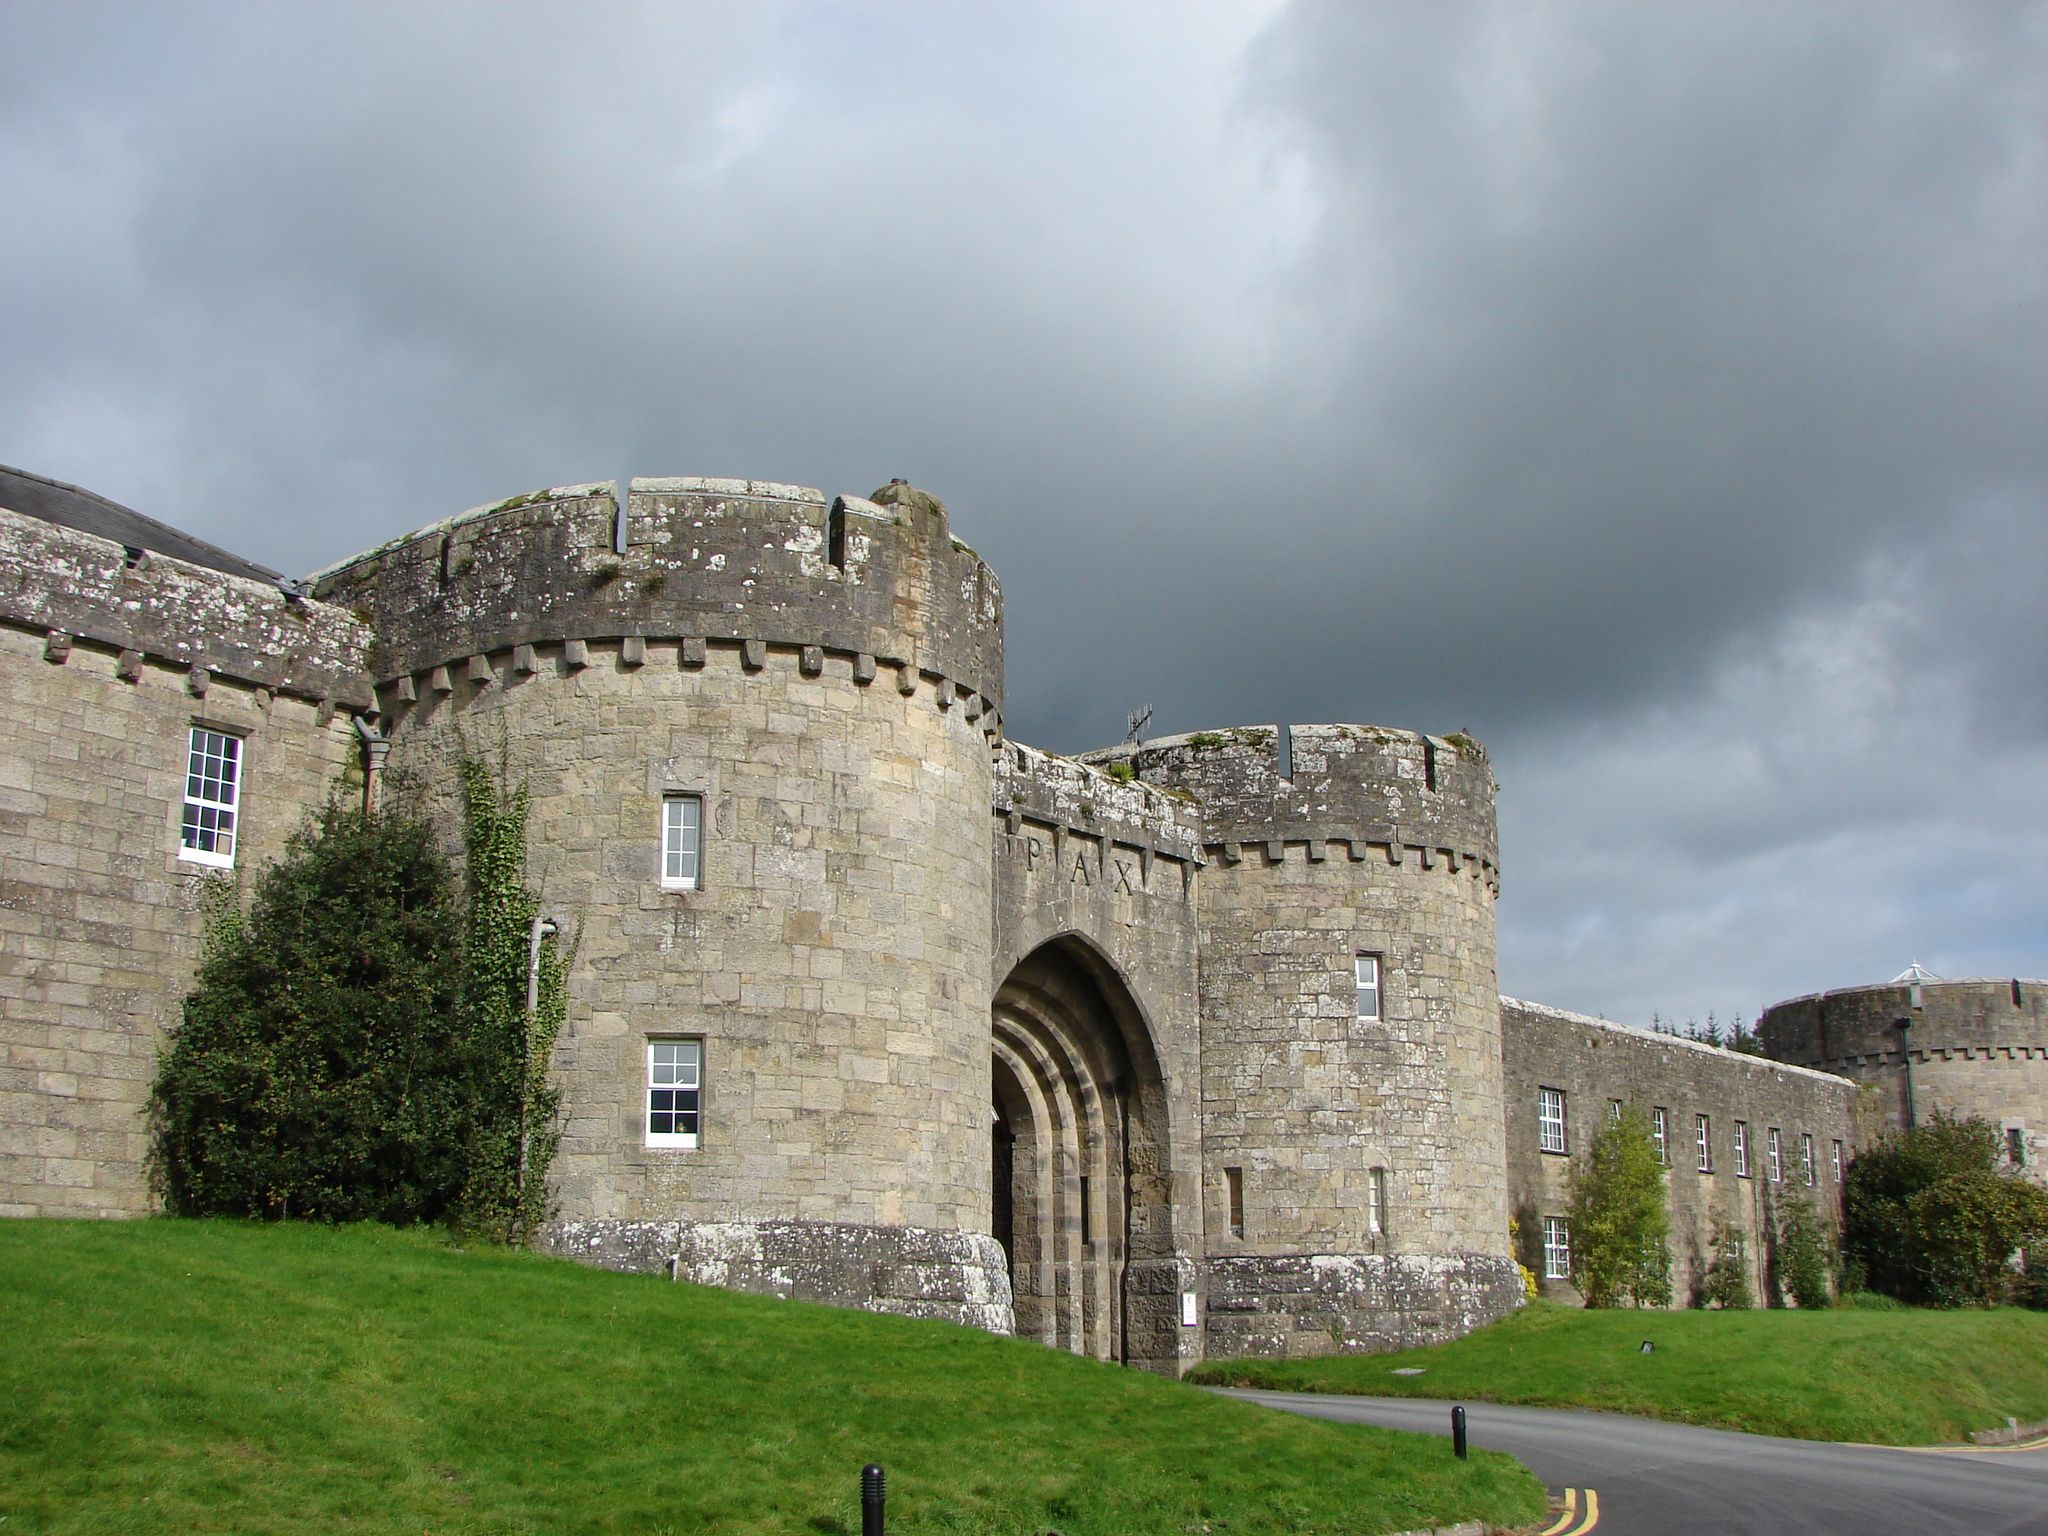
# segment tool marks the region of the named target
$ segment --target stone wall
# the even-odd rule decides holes
[[[200,724],[241,738],[241,798],[235,873],[246,883],[359,761],[348,706],[368,704],[368,628],[342,609],[283,595],[275,586],[127,549],[121,544],[0,509],[0,918],[0,1215],[133,1215],[149,1211],[144,1110],[156,1052],[191,983],[200,938],[199,882],[218,872],[178,856],[190,730]]]
[[[1520,1299],[1508,1247],[1501,1144],[1500,1056],[1493,904],[1497,883],[1491,773],[1480,747],[1357,725],[1295,727],[1290,776],[1282,778],[1271,728],[1196,733],[1101,757],[1130,763],[1140,780],[1190,795],[1203,811],[1207,865],[1200,882],[1204,1234],[1208,1265],[1206,1347],[1211,1354],[1307,1354],[1443,1338],[1512,1309]],[[1378,1016],[1358,1017],[1355,963],[1364,954],[1379,964]]]
[[[1665,1116],[1674,1298],[1686,1304],[1710,1259],[1718,1227],[1742,1233],[1761,1300],[1775,1215],[1787,1198],[1810,1198],[1829,1221],[1839,1220],[1840,1171],[1855,1150],[1856,1088],[1841,1077],[1511,999],[1502,999],[1508,1193],[1518,1223],[1523,1263],[1544,1278],[1543,1217],[1565,1217],[1570,1201],[1569,1168],[1583,1155],[1616,1101]],[[1539,1101],[1544,1088],[1564,1094],[1566,1153],[1542,1150]],[[1698,1130],[1701,1116],[1707,1121],[1711,1171],[1700,1171]],[[1546,1293],[1577,1299],[1568,1281],[1541,1278]],[[1801,1155],[1806,1135],[1814,1138],[1813,1180],[1808,1184]],[[1738,1124],[1747,1138],[1747,1170],[1740,1168],[1734,1140]],[[1779,1177],[1773,1180],[1768,1138],[1779,1135]]]
[[[1060,1185],[1019,1248],[1018,1328],[1029,1336],[1107,1354],[1121,1341],[1126,1361],[1174,1372],[1200,1356],[1201,1233],[1197,887],[1202,861],[1199,811],[1186,800],[1071,759],[1006,742],[995,753],[993,853],[996,1053],[1017,1082],[1018,1111],[1051,1137],[1062,1117],[1077,1127],[1072,1152],[1052,1171]],[[1082,1177],[1097,1209],[1092,1241],[1082,1243]],[[1180,1298],[1196,1295],[1198,1323],[1186,1325]],[[1015,1209],[1033,1204],[1028,1178]],[[1079,1313],[1072,1331],[1063,1326],[1063,1309]],[[1100,1136],[1078,1134],[1099,1121]]]
[[[1773,1057],[1838,1073],[1868,1085],[1880,1131],[1897,1131],[1907,1122],[1909,1056],[1912,1101],[1918,1119],[1938,1114],[1981,1117],[2006,1132],[2009,1147],[2017,1143],[2022,1166],[2037,1178],[2048,1177],[2048,982],[2020,979],[1975,979],[1886,984],[1842,989],[1790,1000],[1766,1009],[1758,1023],[1759,1040]]]
[[[464,757],[481,759],[531,791],[531,872],[548,912],[579,938],[555,1069],[563,1091],[563,1137],[554,1169],[558,1247],[592,1255],[690,1254],[710,1243],[733,1279],[827,1299],[901,1303],[904,1274],[920,1296],[975,1321],[1008,1309],[1007,1282],[989,1260],[990,750],[1000,695],[1000,589],[926,496],[893,486],[868,503],[780,485],[636,480],[622,528],[607,487],[576,487],[515,499],[405,540],[321,577],[320,591],[364,606],[379,619],[392,777],[449,802]],[[696,1146],[651,1146],[646,1131],[649,1042],[677,1037],[701,1044],[703,1081]],[[667,796],[693,796],[702,811],[701,869],[688,889],[662,883],[660,824]],[[924,1253],[935,1230],[971,1238],[949,1280],[935,1279]]]

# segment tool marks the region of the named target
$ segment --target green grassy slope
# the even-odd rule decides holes
[[[1541,1512],[1540,1486],[1505,1457],[1454,1462],[1444,1441],[1304,1421],[1216,1398],[1186,1386],[959,1328],[776,1302],[494,1251],[460,1251],[422,1233],[162,1221],[131,1223],[0,1222],[0,1532],[510,1532],[841,1533],[859,1529],[858,1468],[874,1459],[888,1468],[890,1536],[932,1532],[1382,1533],[1466,1518],[1514,1524]]]
[[[1433,1397],[1589,1408],[1801,1438],[1898,1444],[1961,1441],[1970,1431],[1999,1427],[2008,1415],[2027,1421],[2048,1418],[2048,1314],[2023,1311],[1595,1311],[1538,1304],[1454,1343],[1395,1354],[1272,1362],[1214,1362],[1199,1368],[1196,1379],[1222,1384],[1302,1391]],[[1394,1376],[1403,1367],[1424,1367],[1421,1376]]]

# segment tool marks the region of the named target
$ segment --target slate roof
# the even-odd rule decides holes
[[[83,489],[0,464],[0,507],[164,556],[236,576],[268,582],[277,582],[280,574]]]

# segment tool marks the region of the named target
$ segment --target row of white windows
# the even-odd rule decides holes
[[[1567,1154],[1566,1093],[1560,1089],[1539,1088],[1539,1147],[1544,1153]],[[1696,1171],[1707,1175],[1714,1171],[1711,1116],[1696,1115]],[[1734,1121],[1733,1145],[1736,1176],[1752,1177],[1750,1131],[1747,1121]],[[1652,1107],[1650,1132],[1661,1163],[1670,1167],[1669,1113],[1664,1107]],[[1783,1183],[1785,1166],[1780,1128],[1767,1128],[1766,1153],[1769,1182]],[[1817,1183],[1816,1144],[1813,1134],[1800,1133],[1800,1165],[1803,1182],[1810,1186]],[[1843,1182],[1844,1142],[1835,1139],[1831,1145],[1831,1168],[1833,1183]],[[1619,1121],[1622,1110],[1621,1100],[1608,1100],[1609,1119]]]
[[[223,868],[233,866],[238,838],[239,808],[243,778],[242,737],[210,727],[192,726],[189,733],[187,769],[181,824],[179,856],[187,861]],[[659,879],[664,888],[697,889],[701,880],[703,819],[701,796],[671,793],[662,797],[659,841]]]

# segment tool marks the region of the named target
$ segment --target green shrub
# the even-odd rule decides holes
[[[196,985],[161,1054],[151,1096],[152,1171],[168,1209],[177,1214],[411,1222],[449,1216],[466,1180],[473,1057],[457,1011],[460,930],[450,873],[425,823],[396,815],[372,816],[332,804],[288,842],[284,858],[259,876],[245,921],[233,885],[216,885]]]
[[[1571,1181],[1571,1277],[1589,1307],[1669,1305],[1672,1295],[1664,1171],[1647,1118],[1632,1106],[1600,1129],[1583,1163],[1573,1163]]]
[[[1699,1307],[1715,1306],[1725,1310],[1748,1309],[1755,1305],[1755,1295],[1744,1239],[1737,1229],[1717,1226],[1714,1239],[1714,1256],[1703,1273],[1695,1300]]]
[[[1844,1244],[1849,1259],[1867,1278],[1868,1287],[1912,1304],[1936,1306],[1996,1305],[2020,1287],[2023,1277],[2013,1261],[2030,1246],[2048,1249],[2048,1193],[2002,1163],[2002,1139],[1997,1128],[1979,1119],[1937,1118],[1883,1141],[1855,1158],[1846,1177]]]
[[[1809,1199],[1787,1195],[1778,1215],[1778,1233],[1773,1255],[1774,1285],[1781,1299],[1787,1296],[1802,1309],[1825,1308],[1832,1303],[1838,1258],[1834,1236]]]

